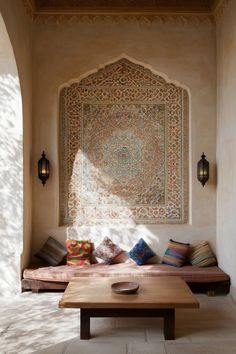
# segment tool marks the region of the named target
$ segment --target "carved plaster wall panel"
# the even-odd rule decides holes
[[[154,22],[168,23],[173,22],[186,24],[187,23],[193,23],[212,22],[215,17],[218,17],[221,10],[229,0],[196,0],[192,1],[186,0],[179,0],[177,5],[176,0],[150,1],[143,0],[138,2],[133,0],[115,1],[95,1],[61,0],[22,0],[27,12],[36,23],[65,23],[86,22],[93,23],[101,20],[106,21],[121,22],[125,21],[129,22],[135,21],[150,24]]]
[[[72,84],[62,89],[60,96],[60,202],[61,224],[74,225],[83,225],[127,223],[182,223],[187,222],[188,214],[188,95],[186,90],[171,83],[166,82],[165,79],[142,66],[123,58]]]
[[[143,26],[145,25],[150,26],[153,24],[164,24],[168,25],[172,24],[181,25],[185,26],[190,24],[191,25],[198,26],[202,24],[207,24],[213,26],[214,20],[213,15],[205,14],[150,14],[131,14],[127,13],[121,14],[93,14],[59,13],[52,14],[48,13],[34,13],[34,20],[35,24],[58,24],[65,24],[72,25],[78,23],[92,24],[103,23],[111,23],[115,24],[130,23],[130,24],[134,23]]]

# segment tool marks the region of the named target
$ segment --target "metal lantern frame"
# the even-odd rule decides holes
[[[41,159],[38,162],[38,177],[42,182],[43,186],[44,186],[49,177],[49,171],[50,173],[49,166],[50,164],[48,158],[47,160],[46,155],[44,151],[43,151]]]
[[[200,182],[201,182],[203,187],[204,187],[205,183],[208,181],[209,177],[209,163],[206,159],[204,152],[203,152],[199,161],[197,165],[197,177]]]

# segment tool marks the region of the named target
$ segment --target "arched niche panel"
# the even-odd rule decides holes
[[[186,223],[188,219],[188,111],[189,104],[188,94],[185,89],[167,81],[144,66],[122,58],[63,88],[60,93],[60,215],[61,225],[84,225],[137,224]]]

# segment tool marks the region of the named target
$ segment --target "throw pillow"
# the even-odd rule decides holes
[[[185,262],[189,253],[190,245],[189,243],[183,243],[175,241],[171,239],[170,239],[169,243],[162,260],[162,263],[170,265],[177,267],[182,267]]]
[[[44,261],[50,265],[53,266],[59,265],[63,260],[67,254],[67,249],[60,243],[55,239],[53,237],[49,236],[47,240],[39,252],[37,252],[34,256]]]
[[[99,258],[103,260],[107,263],[112,263],[114,258],[118,256],[123,250],[117,245],[112,242],[112,240],[107,237],[105,237],[101,243],[96,247],[94,252],[93,253],[94,256]]]
[[[146,263],[150,258],[155,256],[155,254],[146,242],[141,238],[139,240],[132,249],[128,252],[128,256],[133,260],[134,260],[137,265],[142,265]]]
[[[199,267],[202,267],[213,266],[217,264],[217,261],[215,256],[210,247],[208,242],[206,241],[205,241],[193,247],[190,256],[190,263]]]
[[[70,266],[80,266],[89,265],[91,264],[90,259],[89,257],[83,258],[82,258],[78,255],[67,255],[67,265]]]
[[[90,263],[90,258],[93,246],[91,241],[89,240],[66,240],[66,245],[68,253],[67,258],[67,265],[71,266],[84,265],[89,265]]]

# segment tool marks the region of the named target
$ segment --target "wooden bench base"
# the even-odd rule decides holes
[[[213,296],[219,294],[228,294],[230,290],[230,281],[225,281],[223,282],[201,283],[187,283],[193,293],[205,293],[209,296]],[[60,291],[64,291],[66,288],[68,284],[67,282],[52,282],[35,280],[27,279],[22,279],[22,291],[24,291],[31,290],[31,291],[36,293],[42,290],[53,291],[51,290]]]
[[[22,279],[22,292],[30,290],[35,293],[37,293],[41,290],[46,290],[48,291],[53,290],[60,291],[58,290],[64,291],[66,288],[68,284],[68,282],[53,282],[43,281],[28,279]]]
[[[223,294],[228,294],[230,291],[230,282],[228,279],[227,281],[219,282],[199,283],[187,283],[193,293],[205,293],[209,296],[213,296]]]

